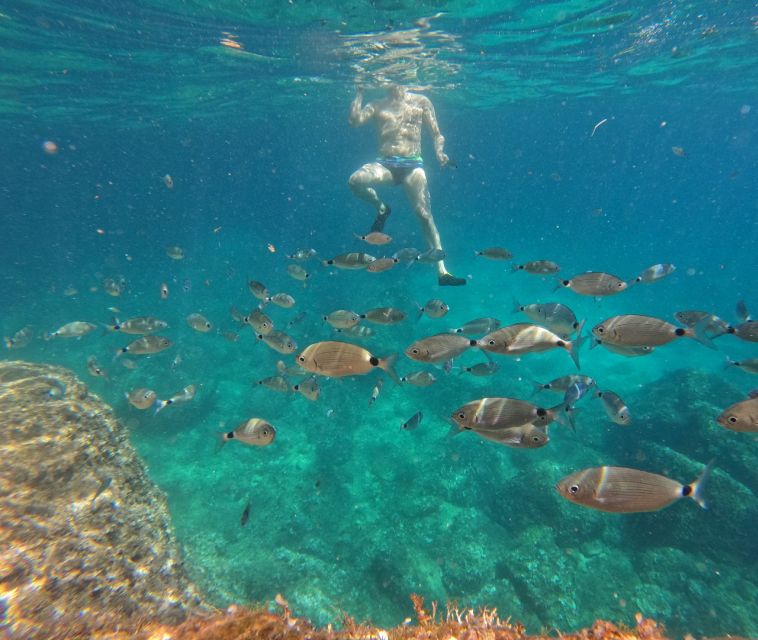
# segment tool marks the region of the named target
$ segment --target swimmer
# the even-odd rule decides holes
[[[359,126],[373,120],[378,128],[379,138],[379,156],[376,161],[365,164],[349,177],[349,186],[356,196],[372,204],[378,213],[370,231],[382,232],[390,212],[390,207],[382,202],[372,185],[383,184],[402,184],[413,209],[420,220],[424,236],[430,249],[442,250],[440,237],[431,212],[429,191],[421,153],[421,125],[426,124],[432,135],[437,160],[443,167],[451,163],[443,149],[445,140],[440,131],[431,101],[423,95],[409,92],[403,87],[393,84],[388,87],[387,96],[383,99],[363,105],[363,94],[360,86],[350,108],[349,123],[353,126]],[[447,271],[443,260],[438,260],[437,267],[439,285],[466,285],[465,279],[455,277]]]

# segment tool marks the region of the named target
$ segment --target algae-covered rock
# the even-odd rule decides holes
[[[165,497],[149,480],[144,466],[130,445],[125,428],[117,421],[109,407],[87,391],[86,386],[65,369],[21,362],[1,362],[0,367],[0,581],[0,631],[6,630],[15,638],[88,637],[98,631],[137,627],[141,620],[172,624],[183,621],[188,612],[203,609],[200,599],[186,577],[170,523]]]

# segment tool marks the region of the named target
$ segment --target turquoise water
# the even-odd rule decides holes
[[[625,398],[633,418],[629,428],[611,424],[596,401],[581,400],[576,433],[555,426],[544,449],[514,450],[467,433],[450,437],[448,417],[462,403],[486,396],[531,397],[533,385],[575,371],[564,351],[495,359],[501,368],[491,378],[477,378],[414,363],[401,353],[413,341],[486,314],[514,324],[513,301],[566,303],[590,326],[617,313],[642,313],[669,319],[681,309],[705,309],[736,323],[735,303],[742,298],[755,314],[758,232],[756,173],[757,8],[750,3],[666,2],[641,11],[631,2],[584,1],[557,3],[464,3],[312,5],[269,3],[138,3],[129,13],[104,3],[15,3],[0,14],[2,168],[0,199],[4,229],[0,332],[8,336],[31,324],[35,339],[1,356],[62,364],[75,370],[126,422],[155,482],[166,492],[192,577],[215,604],[263,600],[282,592],[297,612],[323,625],[345,612],[387,626],[412,614],[408,594],[496,607],[533,630],[577,628],[601,616],[631,623],[636,610],[663,621],[673,633],[758,635],[757,599],[758,445],[754,434],[729,433],[714,421],[721,410],[758,386],[758,378],[723,363],[757,356],[755,344],[724,336],[713,351],[684,338],[637,359],[582,348],[582,371]],[[367,84],[367,99],[378,98],[383,77],[423,87],[433,102],[455,168],[439,169],[427,138],[424,145],[433,209],[452,272],[469,280],[464,288],[438,288],[433,268],[422,264],[378,274],[328,269],[311,260],[307,287],[289,277],[287,253],[313,247],[323,258],[366,248],[352,234],[367,232],[373,212],[346,187],[349,174],[376,155],[374,131],[346,125],[354,81]],[[342,380],[322,378],[318,402],[256,386],[282,358],[231,319],[230,306],[249,312],[257,303],[245,285],[251,277],[296,298],[294,309],[265,308],[300,346],[337,337],[320,318],[333,310],[397,306],[410,317],[359,342],[379,357],[399,352],[398,373],[432,370],[439,380],[428,389],[394,385],[382,372]],[[602,464],[632,466],[690,483],[713,457],[717,467],[706,489],[708,511],[686,500],[657,513],[618,515],[591,511],[560,498],[553,484],[573,471]],[[477,259],[474,249],[505,245],[517,261],[556,260],[564,277],[595,269],[630,279],[653,263],[674,263],[673,276],[599,301],[554,288],[555,279],[510,273],[510,264]],[[112,356],[133,337],[97,330],[78,340],[44,340],[41,336],[74,319],[101,324],[146,313],[167,320],[173,347],[126,368]],[[274,444],[261,450],[233,442],[214,454],[214,435],[253,417],[267,418],[278,430]],[[425,244],[400,187],[380,191],[392,207],[390,251]],[[149,386],[164,400],[190,383],[199,387],[195,399],[155,414],[128,405],[124,392]],[[415,320],[416,304],[439,296],[452,309],[445,318]],[[204,335],[186,326],[185,317],[202,312],[217,329]],[[111,380],[91,377],[85,362],[95,355]],[[419,429],[404,432],[399,426],[420,409],[425,414]],[[106,278],[126,281],[119,297],[103,291]],[[484,359],[472,350],[454,364],[466,367]],[[367,404],[377,379],[386,378],[377,402]],[[183,261],[165,255],[172,244],[184,248]],[[544,393],[539,401],[552,406],[560,397]],[[286,325],[301,310],[306,317],[287,330]],[[250,520],[241,527],[240,516],[250,502]],[[236,343],[220,334],[239,331]]]

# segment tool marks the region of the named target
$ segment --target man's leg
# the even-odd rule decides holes
[[[370,231],[382,231],[390,212],[389,206],[383,203],[375,190],[371,185],[393,183],[392,173],[384,166],[376,162],[366,164],[352,174],[349,179],[349,185],[353,193],[359,198],[372,204],[377,211],[377,216]]]
[[[435,249],[442,249],[439,233],[436,227],[430,208],[430,196],[425,171],[421,168],[416,168],[403,180],[407,196],[421,224],[422,231],[429,247]],[[451,275],[447,270],[442,260],[437,263],[439,285],[466,285],[465,279],[457,278]]]

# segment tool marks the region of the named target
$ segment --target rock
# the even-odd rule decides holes
[[[1,362],[0,367],[0,611],[0,632],[7,628],[13,637],[41,638],[66,637],[88,637],[100,630],[138,628],[144,619],[163,624],[178,624],[192,612],[202,613],[206,608],[187,578],[171,525],[165,497],[149,480],[146,469],[129,442],[127,433],[106,404],[88,392],[86,386],[66,369],[21,362]]]

